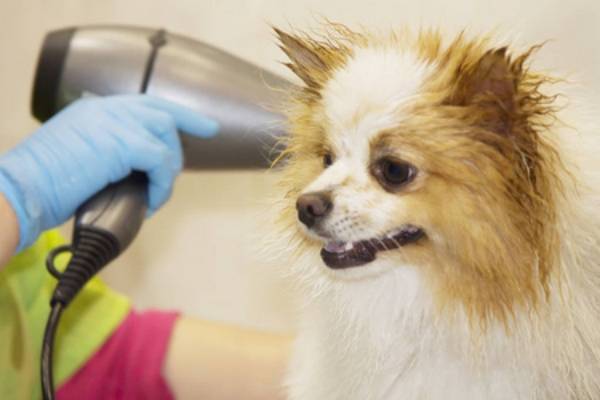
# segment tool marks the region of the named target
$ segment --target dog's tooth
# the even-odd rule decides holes
[[[333,241],[328,243],[327,243],[325,247],[325,250],[331,253],[341,253],[345,251],[345,248],[347,244],[342,242]]]
[[[347,242],[344,246],[344,251],[349,251],[353,249],[354,245],[354,243],[352,242]]]

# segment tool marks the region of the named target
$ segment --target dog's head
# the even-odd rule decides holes
[[[508,313],[514,304],[535,299],[544,285],[557,250],[555,226],[559,160],[548,139],[544,137],[554,111],[553,99],[541,93],[539,87],[550,79],[527,71],[524,64],[531,51],[515,57],[505,47],[493,48],[487,39],[466,40],[462,35],[445,45],[437,32],[406,33],[380,37],[352,32],[336,25],[321,41],[276,30],[283,49],[291,61],[288,65],[305,84],[293,97],[289,111],[291,134],[284,156],[288,207],[283,217],[302,239],[304,251],[319,252],[323,263],[318,268],[330,268],[332,280],[383,274],[408,265],[419,270],[440,301],[456,300],[484,318],[491,312]]]

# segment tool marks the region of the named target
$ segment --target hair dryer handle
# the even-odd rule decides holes
[[[118,246],[118,253],[123,252],[131,243],[139,231],[146,215],[148,202],[147,198],[148,180],[143,172],[134,171],[130,176],[118,182],[109,185],[86,201],[77,211],[75,218],[75,231],[73,237],[75,246],[80,229],[92,229],[98,231],[103,231],[113,236]]]
[[[109,185],[86,201],[78,210],[76,214],[72,245],[59,247],[51,252],[48,257],[47,266],[50,272],[60,280],[52,296],[51,304],[60,303],[66,307],[86,283],[91,278],[126,249],[131,243],[139,231],[146,215],[147,205],[147,194],[148,180],[145,174],[141,172],[133,172],[130,176],[118,182]],[[72,256],[64,272],[59,274],[54,266],[54,257],[66,250],[71,251]]]

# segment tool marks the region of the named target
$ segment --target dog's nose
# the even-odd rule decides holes
[[[309,228],[315,225],[319,221],[328,215],[333,207],[333,204],[331,200],[331,195],[327,192],[311,192],[313,193],[302,194],[297,200],[296,207],[298,211],[298,219]]]

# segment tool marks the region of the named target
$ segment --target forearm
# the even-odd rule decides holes
[[[196,320],[184,317],[177,322],[169,348],[164,373],[177,399],[250,400],[275,400],[284,399],[282,384],[289,353],[290,336],[261,333],[223,325]]]
[[[0,271],[4,268],[10,259],[14,254],[18,245],[19,237],[19,232],[18,221],[16,215],[8,201],[2,193],[0,193],[0,219],[2,228],[0,230],[1,231],[0,238]]]

